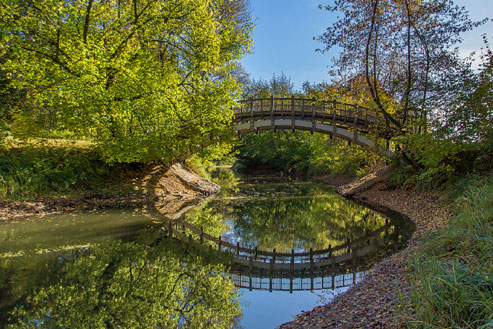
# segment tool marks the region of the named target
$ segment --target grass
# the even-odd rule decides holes
[[[29,141],[21,143],[13,140],[1,142],[0,149],[0,200],[23,200],[49,196],[81,196],[86,194],[103,193],[130,189],[124,182],[125,172],[128,166],[124,165],[110,165],[103,161],[101,154],[90,142],[80,141],[53,140],[47,141]]]
[[[465,178],[469,185],[455,203],[457,208],[457,215],[452,218],[448,227],[439,231],[427,235],[423,240],[423,245],[411,263],[411,309],[408,313],[408,328],[493,328],[493,176],[483,177],[477,177],[473,179]],[[463,186],[463,182],[458,182],[456,188]]]

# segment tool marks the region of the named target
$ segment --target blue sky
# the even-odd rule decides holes
[[[282,72],[292,79],[296,89],[300,89],[303,81],[320,82],[329,80],[328,67],[331,63],[331,57],[338,54],[334,51],[324,54],[319,53],[314,50],[324,46],[312,38],[322,34],[335,18],[334,14],[316,8],[320,4],[327,4],[328,0],[251,0],[252,14],[257,25],[253,35],[254,46],[252,54],[246,56],[241,62],[252,79],[270,79],[273,74],[278,74]],[[477,20],[483,19],[489,15],[493,18],[493,0],[456,0],[455,3],[466,8],[469,12],[472,19]],[[461,54],[468,54],[474,50],[479,50],[482,43],[481,34],[486,32],[491,41],[493,34],[493,23],[489,22],[477,30],[464,35],[464,41],[460,47]]]

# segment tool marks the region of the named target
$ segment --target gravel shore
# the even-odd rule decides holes
[[[292,321],[281,325],[281,329],[308,328],[402,328],[404,323],[396,316],[396,305],[400,293],[405,299],[409,292],[409,288],[406,282],[407,259],[414,253],[419,243],[419,239],[425,232],[438,229],[446,225],[451,213],[444,204],[439,193],[425,192],[418,192],[414,190],[402,190],[396,188],[386,180],[377,179],[374,185],[354,194],[353,198],[364,203],[384,206],[407,216],[416,224],[416,230],[410,240],[407,248],[385,259],[376,265],[363,280],[345,292],[337,296],[328,304],[316,307],[312,310],[299,315]],[[358,184],[353,183],[350,188],[358,189]],[[363,180],[360,184],[368,184],[368,180]]]

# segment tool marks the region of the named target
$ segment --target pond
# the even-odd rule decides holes
[[[207,328],[213,326],[247,328],[273,328],[291,319],[297,314],[328,300],[364,277],[367,270],[386,255],[404,246],[413,229],[408,220],[395,216],[389,219],[365,207],[339,197],[331,187],[322,184],[276,176],[240,177],[227,168],[212,171],[212,178],[222,186],[221,193],[174,220],[174,239],[167,238],[169,221],[156,212],[140,210],[117,210],[68,214],[0,224],[0,323],[10,323],[11,328],[23,328],[27,326],[81,328],[94,327],[151,328]],[[190,230],[180,230],[184,223],[202,233],[202,240]]]

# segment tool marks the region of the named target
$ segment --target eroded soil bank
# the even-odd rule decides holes
[[[15,220],[33,216],[41,217],[57,213],[87,210],[125,208],[153,208],[172,218],[178,216],[205,198],[220,191],[220,186],[201,177],[179,162],[168,168],[158,165],[145,168],[140,172],[133,173],[132,177],[127,177],[129,183],[134,187],[132,191],[128,191],[124,193],[107,195],[103,194],[92,195],[79,198],[70,198],[54,197],[18,202],[0,201],[0,221]]]
[[[404,326],[403,322],[396,317],[396,306],[400,298],[406,299],[409,289],[406,278],[408,257],[412,256],[419,243],[419,239],[425,232],[445,226],[451,214],[449,210],[442,201],[440,193],[424,192],[418,192],[414,190],[402,190],[397,188],[389,182],[386,172],[382,171],[371,176],[350,184],[338,187],[337,191],[342,195],[351,196],[358,201],[377,206],[384,206],[407,216],[416,224],[416,230],[411,239],[407,248],[387,258],[375,266],[363,280],[325,305],[316,307],[312,310],[299,315],[292,321],[281,325],[282,329],[303,328],[399,328]]]

